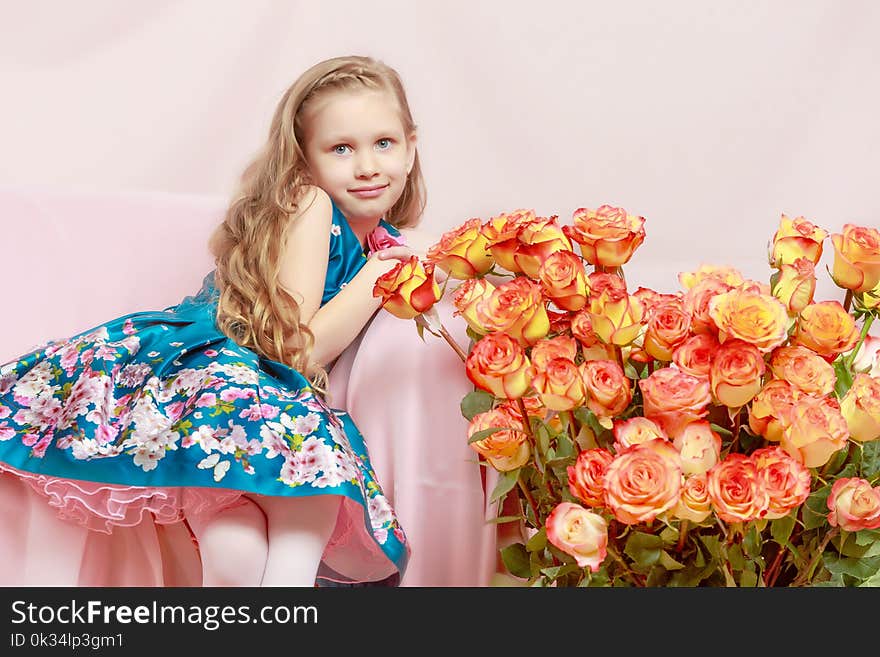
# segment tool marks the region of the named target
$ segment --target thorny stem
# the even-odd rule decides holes
[[[528,488],[523,481],[521,473],[517,480],[519,486],[531,508],[534,516],[536,528],[540,526],[541,522],[536,503]]]
[[[857,354],[863,343],[874,320],[874,315],[871,314],[866,317],[860,333],[860,338],[845,361],[845,366],[847,371],[851,371],[852,366]]]
[[[606,548],[607,553],[612,556],[612,558],[620,564],[628,578],[635,586],[643,587],[644,585],[638,576],[629,568],[628,564],[624,561],[613,547],[609,544]]]
[[[676,549],[679,553],[683,550],[686,540],[689,528],[689,524],[688,520],[684,519],[681,522],[679,529],[679,536],[677,544]]]
[[[436,328],[440,335],[449,344],[463,362],[467,361],[467,354],[455,340],[441,322],[435,316],[436,326],[432,326],[432,323],[421,314],[415,317],[416,323],[426,328],[433,333]]]
[[[769,568],[764,574],[764,580],[765,586],[770,587],[774,585],[779,573],[781,564],[785,551],[785,547],[779,544],[774,560]]]

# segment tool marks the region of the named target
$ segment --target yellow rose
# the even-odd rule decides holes
[[[579,505],[567,502],[562,502],[556,506],[546,519],[545,528],[548,541],[563,552],[575,558],[579,568],[589,568],[593,572],[598,571],[607,554],[607,523],[602,516],[587,510]]]
[[[852,316],[845,310],[840,302],[833,300],[812,303],[804,309],[798,318],[792,338],[792,343],[802,345],[812,350],[821,356],[831,360],[841,353],[853,349],[859,338],[859,331]]]
[[[613,455],[607,450],[600,448],[594,448],[581,451],[576,460],[574,466],[567,466],[567,474],[569,489],[572,495],[591,507],[604,507],[604,476],[608,466],[613,459]]]
[[[706,473],[688,476],[683,482],[678,502],[672,511],[673,517],[697,523],[704,521],[710,515],[712,508],[708,488],[708,479]]]
[[[547,335],[549,331],[549,320],[543,300],[540,286],[527,278],[521,276],[500,285],[475,306],[477,321],[489,331],[503,331],[513,337],[523,346],[531,345]]]
[[[808,468],[820,467],[827,463],[833,454],[846,446],[849,431],[846,420],[841,413],[839,404],[834,397],[803,396],[796,400],[791,410],[788,422],[784,424],[780,443],[781,447]]]
[[[826,231],[816,226],[802,217],[790,218],[782,214],[780,224],[770,243],[769,260],[771,266],[778,268],[784,265],[792,264],[797,258],[805,258],[817,265],[822,255],[824,239],[829,235]]]
[[[734,289],[719,279],[712,277],[707,277],[697,282],[684,293],[684,308],[691,316],[691,332],[699,334],[709,333],[707,334],[717,335],[718,329],[709,313],[710,305],[713,299],[719,295]]]
[[[709,315],[719,330],[719,342],[724,343],[727,339],[736,338],[756,346],[762,353],[767,353],[788,339],[789,318],[786,306],[773,296],[735,289],[715,296],[709,301]]]
[[[809,395],[823,396],[833,392],[836,381],[836,376],[833,366],[826,360],[810,349],[800,345],[780,346],[772,352],[769,365],[775,378],[787,381],[797,389]]]
[[[502,429],[491,434],[481,440],[470,443],[470,447],[485,458],[498,472],[505,472],[517,469],[529,461],[530,453],[530,448],[527,434],[523,430],[522,420],[499,408],[475,415],[469,424],[468,431],[469,440],[477,432],[493,428],[498,428]]]
[[[533,369],[544,369],[550,361],[556,358],[562,358],[574,361],[577,356],[577,344],[574,339],[566,335],[559,335],[552,338],[546,338],[538,341],[531,347],[530,358]]]
[[[635,250],[645,240],[644,217],[629,215],[624,209],[603,204],[597,209],[578,208],[573,215],[573,224],[564,226],[563,231],[568,238],[580,244],[584,258],[591,264],[604,267],[619,267],[630,260]]]
[[[434,278],[434,265],[429,263],[423,266],[416,256],[412,256],[409,260],[400,262],[393,268],[378,278],[373,289],[373,297],[382,298],[382,306],[394,315],[403,319],[411,319],[431,308],[441,298],[441,291]]]
[[[639,335],[644,317],[644,307],[636,297],[628,294],[619,277],[610,274],[593,272],[589,277],[592,294],[586,309],[590,316],[593,331],[604,344],[623,346],[632,342]],[[614,283],[615,279],[621,283]]]
[[[513,256],[515,262],[519,270],[533,279],[538,279],[540,267],[551,254],[561,251],[571,252],[573,246],[556,221],[557,217],[553,216],[548,218],[538,218],[531,222],[525,223],[517,235],[517,243]]]
[[[658,438],[668,441],[668,436],[658,424],[648,418],[640,416],[635,416],[626,420],[615,420],[613,425],[614,447],[618,452],[630,446]]]
[[[570,311],[578,311],[585,307],[589,291],[587,276],[582,261],[571,251],[560,250],[550,254],[538,269],[538,276],[547,297],[551,299],[557,307]]]
[[[489,331],[479,321],[476,310],[478,304],[490,295],[497,288],[484,278],[476,278],[463,281],[453,292],[452,301],[456,309],[455,314],[463,317],[472,330],[482,335]]]
[[[834,260],[832,270],[832,278],[838,286],[859,293],[867,292],[880,284],[880,231],[874,228],[862,227],[851,224],[844,224],[841,234],[831,234],[834,251]]]
[[[516,399],[523,396],[528,389],[530,382],[528,374],[530,363],[523,349],[517,341],[504,333],[492,333],[485,336],[474,345],[465,363],[467,376],[477,387],[491,393],[499,398]]]
[[[487,249],[488,241],[481,231],[482,223],[480,219],[475,218],[448,232],[444,233],[438,243],[430,247],[426,254],[426,261],[435,264],[441,269],[448,273],[449,277],[456,279],[468,279],[483,275],[490,270],[494,262],[493,257]]]
[[[656,439],[629,447],[617,454],[607,468],[604,481],[606,503],[618,521],[630,525],[650,521],[675,506],[679,500],[682,478],[682,473],[680,457],[674,447],[665,440]]]
[[[854,378],[853,383],[840,402],[840,410],[847,423],[851,438],[861,442],[873,441],[880,438],[880,379],[875,378],[866,373],[857,373]]]
[[[674,299],[657,304],[651,311],[648,320],[644,337],[644,350],[655,359],[666,362],[671,361],[675,348],[686,340],[691,334],[691,314],[685,309],[683,299]]]
[[[701,265],[695,272],[683,272],[678,275],[678,280],[686,290],[690,290],[705,281],[714,281],[727,289],[738,287],[744,283],[745,279],[743,275],[738,269],[729,266]]]
[[[750,457],[756,463],[759,475],[762,479],[769,498],[768,510],[764,517],[769,520],[780,518],[786,515],[793,509],[800,506],[811,493],[811,474],[806,467],[778,446],[760,448],[753,452]]]
[[[838,526],[845,531],[854,532],[880,528],[880,487],[872,487],[870,483],[864,479],[851,477],[837,479],[833,485],[827,501],[827,506],[829,510],[828,521],[831,526]]]
[[[790,315],[794,316],[798,314],[813,301],[816,285],[815,267],[811,261],[806,258],[798,258],[791,264],[786,264],[781,266],[778,274],[774,274],[772,288],[772,294],[785,305]]]
[[[769,507],[769,495],[765,488],[763,479],[759,474],[757,464],[745,455],[738,453],[731,453],[723,460],[710,469],[707,475],[709,494],[713,506],[718,516],[726,522],[746,522],[764,517]]]
[[[583,404],[585,400],[586,393],[583,380],[577,365],[571,360],[567,358],[555,358],[544,363],[543,367],[536,367],[533,363],[530,369],[531,383],[544,405],[550,410],[561,411],[571,410]]]
[[[762,355],[754,345],[738,340],[729,340],[718,347],[711,364],[709,379],[713,396],[720,404],[732,409],[740,408],[749,402],[761,389],[766,365]]]
[[[673,443],[681,458],[683,475],[687,476],[705,473],[719,461],[722,444],[720,435],[713,431],[708,421],[703,420],[689,423],[675,439]]]

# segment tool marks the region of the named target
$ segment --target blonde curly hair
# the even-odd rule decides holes
[[[405,131],[411,135],[416,129],[401,80],[396,71],[385,64],[369,57],[347,56],[325,60],[308,69],[284,93],[275,111],[265,146],[243,173],[237,195],[210,240],[210,248],[215,260],[215,284],[219,292],[216,322],[219,329],[237,343],[265,357],[288,365],[304,374],[320,390],[326,385],[326,371],[309,360],[315,337],[302,321],[298,303],[279,283],[278,278],[289,218],[301,210],[305,190],[311,181],[303,149],[303,111],[311,102],[329,91],[373,89],[389,91],[396,97]],[[400,198],[386,215],[385,220],[398,227],[412,226],[418,222],[426,203],[425,186],[417,154]]]

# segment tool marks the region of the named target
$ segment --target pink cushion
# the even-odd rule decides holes
[[[136,311],[163,309],[198,291],[204,276],[214,265],[206,243],[214,227],[222,220],[227,201],[220,197],[155,193],[109,193],[34,187],[0,187],[0,256],[5,282],[0,310],[0,364],[12,359],[49,340],[67,337],[117,316]]]

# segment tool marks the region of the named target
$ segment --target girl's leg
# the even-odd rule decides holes
[[[308,497],[286,498],[260,497],[255,499],[266,516],[268,533],[268,556],[262,582],[262,586],[313,587],[324,549],[334,529],[342,497],[335,495],[318,495]]]
[[[242,504],[222,511],[201,524],[192,522],[192,529],[198,541],[202,567],[202,586],[256,587],[261,585],[268,554],[267,519],[260,507],[248,498],[242,498]]]

